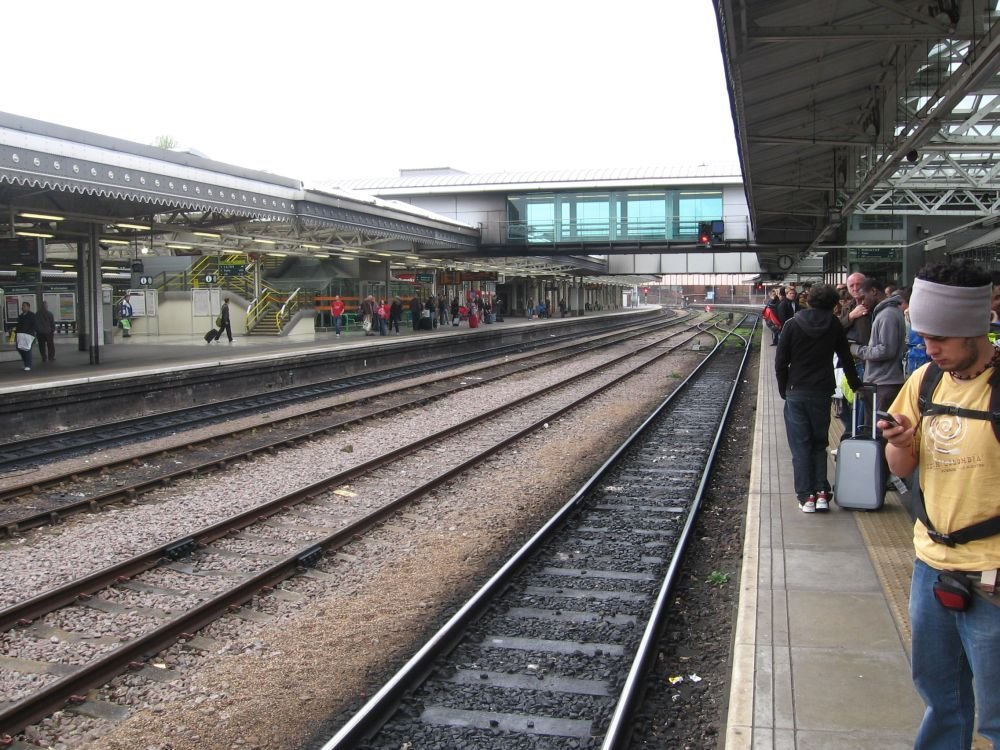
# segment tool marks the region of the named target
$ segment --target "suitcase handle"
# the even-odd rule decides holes
[[[857,430],[860,423],[859,419],[860,415],[859,409],[863,399],[866,394],[870,397],[871,407],[871,440],[877,439],[876,414],[877,410],[876,385],[869,383],[862,383],[861,388],[855,390],[855,398],[852,407],[852,414],[854,431],[854,436],[857,436]]]

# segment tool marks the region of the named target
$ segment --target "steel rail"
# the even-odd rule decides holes
[[[511,582],[515,574],[526,565],[575,511],[580,503],[598,484],[628,449],[636,443],[660,414],[673,405],[719,351],[726,339],[722,336],[709,355],[688,376],[614,452],[559,510],[516,552],[501,567],[378,691],[336,733],[320,750],[349,750],[378,729],[405,694],[427,675],[434,661],[461,641],[469,625],[478,619]]]
[[[478,387],[499,379],[553,364],[582,354],[617,345],[623,341],[645,335],[658,328],[668,327],[678,321],[673,321],[667,326],[660,324],[630,331],[624,338],[606,334],[586,343],[549,349],[541,353],[523,355],[525,360],[569,349],[553,358],[483,377],[477,382],[458,385],[430,394],[424,393],[411,399],[368,412],[362,416],[345,418],[319,427],[309,428],[253,447],[241,449],[194,464],[143,479],[77,500],[0,522],[0,532],[10,537],[21,531],[56,523],[64,517],[78,512],[95,511],[109,504],[132,501],[139,496],[178,479],[214,470],[264,451],[272,451],[372,417],[378,417],[463,390]],[[154,456],[168,456],[179,448],[160,448],[120,459],[9,487],[0,491],[0,502],[8,501],[93,474],[127,466]],[[340,404],[323,406],[306,412],[238,429],[224,435],[216,435],[187,443],[183,447],[188,449],[286,422],[311,418],[334,409],[343,409],[370,399],[371,394],[363,394]],[[454,379],[456,374],[449,373],[432,380],[402,389],[418,391],[434,384]],[[481,367],[463,371],[461,376],[497,368],[492,363]]]
[[[470,361],[493,359],[510,352],[522,352],[533,347],[523,342],[507,345],[418,364],[413,364],[356,375],[274,390],[266,393],[220,400],[207,404],[167,411],[45,435],[0,443],[0,467],[17,465],[39,457],[49,458],[56,452],[70,452],[150,435],[168,429],[205,423],[264,408],[274,408],[331,394],[353,387],[393,381],[413,375],[414,371],[431,371],[468,365]],[[572,333],[531,343],[547,345],[577,338]],[[608,321],[608,335],[621,332],[612,326],[616,321]],[[661,317],[647,323],[652,327],[663,324]]]
[[[86,691],[101,685],[131,666],[136,666],[153,654],[212,621],[229,609],[246,602],[266,586],[272,586],[317,560],[325,551],[343,546],[432,489],[455,477],[511,444],[522,439],[602,392],[617,386],[673,352],[685,341],[642,362],[618,380],[605,384],[546,415],[370,513],[304,548],[180,616],[51,684],[34,694],[0,711],[0,734],[10,735],[47,716]],[[138,573],[155,566],[160,560],[178,558],[175,552],[185,553],[258,520],[271,517],[280,510],[279,503],[294,496],[296,502],[312,498],[332,485],[365,472],[361,468],[382,465],[449,435],[479,426],[485,415],[478,415],[460,424],[321,481],[182,538],[118,565],[111,566],[68,585],[0,611],[0,630],[8,630],[13,624],[29,625],[31,619],[66,604],[129,575],[122,570],[134,569]],[[495,415],[554,390],[561,389],[594,372],[590,370],[491,410],[485,416]],[[616,359],[616,363],[660,345],[655,342]],[[598,369],[606,369],[615,363],[607,363]]]
[[[688,516],[678,539],[675,553],[662,583],[631,667],[621,690],[621,695],[607,728],[601,750],[625,750],[630,739],[635,711],[641,703],[641,684],[651,664],[655,659],[657,644],[667,620],[669,598],[681,567],[684,555],[703,501],[711,471],[706,468],[694,496]],[[755,319],[750,336],[744,338],[744,354],[728,397],[719,426],[714,437],[706,462],[707,467],[712,467],[727,424],[740,380],[752,352],[752,339],[760,319]],[[726,341],[724,336],[719,343],[720,347]]]

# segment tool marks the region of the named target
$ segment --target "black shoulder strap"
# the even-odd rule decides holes
[[[970,418],[986,419],[991,421],[996,438],[1000,441],[1000,367],[995,367],[990,377],[991,392],[989,412],[961,409],[933,404],[931,397],[943,374],[936,364],[932,362],[927,366],[920,388],[918,399],[918,406],[921,420],[924,414],[953,414]],[[947,534],[943,534],[935,530],[927,515],[922,493],[915,507],[917,517],[926,528],[929,536],[933,541],[950,547],[1000,534],[1000,515]]]
[[[918,412],[921,419],[926,415],[945,414],[973,419],[978,419],[990,421],[996,438],[1000,442],[1000,368],[995,367],[988,381],[991,387],[989,410],[983,411],[943,405],[934,403],[932,399],[933,394],[943,376],[942,370],[933,361],[928,364],[922,379],[918,395]]]

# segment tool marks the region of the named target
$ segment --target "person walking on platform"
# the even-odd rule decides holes
[[[230,297],[226,296],[224,299],[219,318],[219,328],[215,339],[219,341],[224,330],[226,332],[229,344],[233,343],[233,337],[231,328],[230,307],[229,309]]]
[[[134,314],[133,307],[130,302],[130,294],[126,293],[120,303],[119,308],[119,324],[123,331],[123,338],[131,337],[131,320]]]
[[[380,300],[376,307],[376,316],[379,336],[384,336],[388,335],[388,322],[390,313],[389,304],[384,300]]]
[[[402,319],[403,307],[400,297],[395,296],[389,310],[389,330],[392,331],[394,330],[396,335],[400,334],[399,325]]]
[[[438,306],[437,313],[438,325],[443,327],[448,324],[448,307],[445,295],[443,294],[438,297]]]
[[[335,332],[335,336],[339,338],[342,332],[343,318],[345,310],[345,304],[339,295],[336,295],[331,303],[331,314],[334,324]]]
[[[414,295],[411,299],[409,306],[411,315],[413,331],[417,331],[420,325],[419,321],[422,309],[422,304],[418,296]]]
[[[372,295],[369,295],[361,302],[360,311],[362,318],[362,327],[366,336],[373,336],[377,334],[376,328],[377,324],[376,309],[377,305]]]
[[[788,443],[791,451],[795,493],[801,510],[807,513],[829,510],[831,488],[827,475],[827,458],[828,434],[831,416],[831,397],[835,390],[833,358],[837,354],[851,388],[857,389],[862,384],[851,366],[850,348],[842,327],[831,312],[839,300],[836,291],[828,285],[813,285],[808,296],[809,308],[799,312],[783,325],[775,356],[775,370],[779,394],[785,402],[783,411]]]
[[[54,316],[48,308],[46,301],[42,300],[40,309],[36,316],[37,339],[42,361],[55,360],[54,338],[55,326]]]
[[[997,488],[1000,484],[1000,428],[988,413],[996,408],[1000,354],[988,341],[990,309],[990,276],[972,264],[925,266],[917,275],[908,309],[913,329],[923,336],[931,360],[907,380],[889,410],[895,423],[879,419],[889,468],[896,476],[909,477],[918,467],[922,498],[915,499],[914,545],[916,557],[911,582],[909,613],[912,632],[912,677],[926,709],[916,737],[915,750],[972,747],[974,729],[1000,749],[1000,599],[994,588],[1000,561],[1000,538],[996,524],[976,534],[969,526],[998,521]]]
[[[32,367],[32,349],[37,331],[36,315],[31,311],[30,302],[24,301],[16,325],[16,347],[22,359],[24,371],[30,371]]]

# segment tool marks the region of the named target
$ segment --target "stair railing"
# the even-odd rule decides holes
[[[291,318],[298,310],[300,306],[300,296],[301,288],[298,288],[292,292],[276,314],[276,321],[278,330],[281,331]]]

